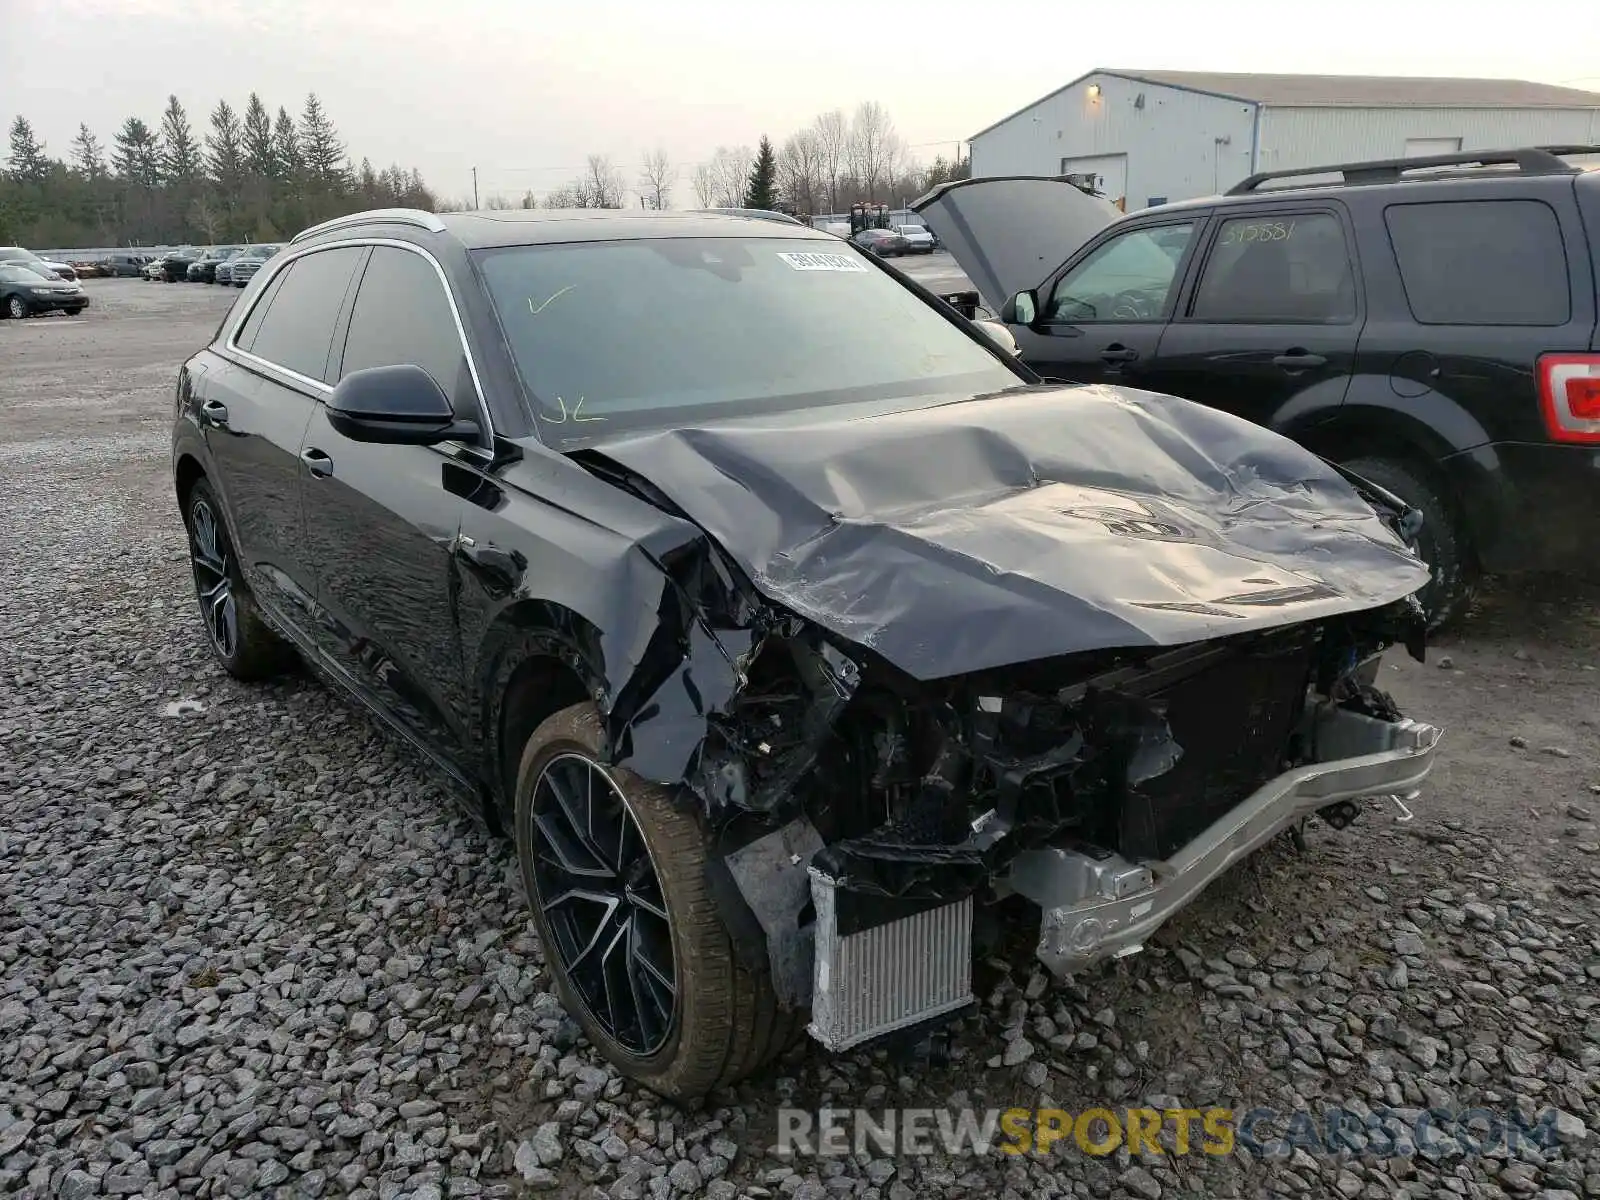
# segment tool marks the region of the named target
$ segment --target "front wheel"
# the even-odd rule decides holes
[[[7,299],[5,309],[7,316],[13,319],[25,319],[29,314],[29,307],[21,297],[13,296]]]
[[[1378,485],[1422,512],[1423,524],[1417,539],[1417,551],[1430,570],[1432,579],[1416,596],[1426,615],[1429,631],[1439,629],[1464,612],[1476,591],[1479,571],[1457,512],[1430,477],[1406,461],[1376,457],[1347,460],[1342,464],[1352,472]]]
[[[697,819],[664,788],[604,761],[604,737],[599,712],[587,701],[550,716],[533,732],[521,758],[516,791],[515,836],[522,877],[557,992],[595,1047],[623,1073],[665,1096],[685,1101],[745,1076],[787,1047],[803,1024],[802,1011],[779,1011],[767,971],[749,971],[739,962],[707,888],[705,836]]]
[[[192,569],[200,611],[213,655],[229,674],[246,681],[265,679],[282,672],[294,662],[293,649],[264,622],[245,583],[223,519],[221,507],[208,483],[203,479],[194,485],[187,496],[185,518],[189,534]]]

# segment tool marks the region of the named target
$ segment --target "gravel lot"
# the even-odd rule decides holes
[[[690,1113],[622,1083],[581,1041],[551,994],[508,854],[453,809],[421,763],[368,719],[305,678],[244,688],[210,664],[195,613],[182,533],[167,478],[167,432],[175,367],[213,331],[235,292],[94,279],[86,316],[0,323],[0,772],[0,1191],[35,1196],[453,1195],[882,1197],[1111,1195],[1600,1196],[1600,945],[1595,900],[1600,871],[1596,589],[1545,579],[1491,590],[1470,623],[1419,667],[1400,656],[1384,675],[1410,713],[1448,726],[1444,760],[1409,824],[1375,805],[1346,833],[1311,826],[1306,854],[1276,845],[1214,889],[1142,955],[1059,988],[1032,971],[1026,940],[980,966],[981,1011],[957,1027],[945,1058],[827,1057],[808,1042],[767,1075]],[[782,1163],[769,1153],[784,1100],[800,1105],[1020,1105],[1397,1109],[1559,1110],[1551,1148],[1469,1155],[1449,1141],[1283,1158],[1059,1154],[1053,1158],[843,1158]]]

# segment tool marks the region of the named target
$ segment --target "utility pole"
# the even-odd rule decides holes
[[[475,211],[479,209],[478,180],[477,175],[479,174],[475,165],[472,169],[474,202],[473,207]]]

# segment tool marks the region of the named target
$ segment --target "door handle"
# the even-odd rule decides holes
[[[333,459],[323,451],[314,447],[308,447],[300,453],[301,461],[305,464],[312,476],[321,478],[331,476],[334,470]]]
[[[1101,359],[1109,364],[1132,362],[1139,357],[1139,352],[1135,349],[1114,343],[1100,352]]]
[[[1309,368],[1321,367],[1326,364],[1327,360],[1325,356],[1311,353],[1298,349],[1291,350],[1272,359],[1273,364],[1287,370],[1301,370]]]
[[[227,406],[221,402],[214,399],[208,399],[201,404],[201,413],[203,421],[219,428],[227,428],[229,417]]]

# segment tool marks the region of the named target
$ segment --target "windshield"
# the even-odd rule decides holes
[[[775,239],[655,239],[504,248],[474,254],[532,405],[545,422],[561,425],[556,441],[587,440],[638,428],[664,427],[701,420],[880,399],[988,392],[1020,385],[1020,378],[959,327],[846,245],[831,240]]]

